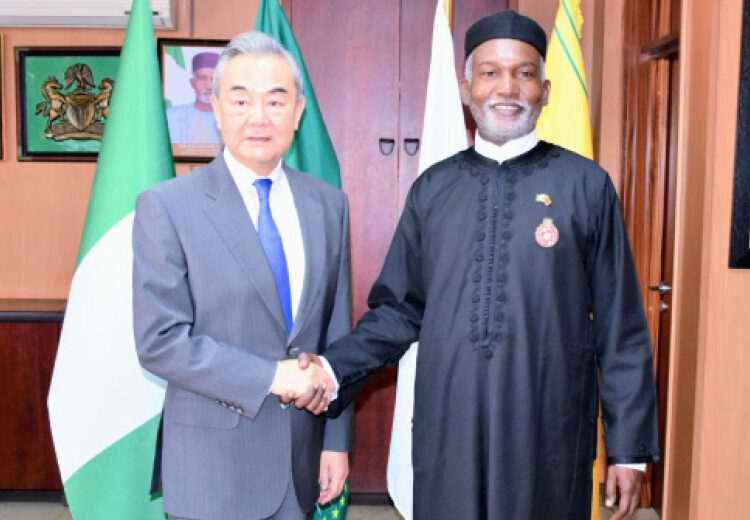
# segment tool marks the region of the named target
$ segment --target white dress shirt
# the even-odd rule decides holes
[[[524,136],[508,141],[504,145],[499,146],[482,138],[477,130],[475,134],[475,142],[474,147],[476,152],[501,164],[505,161],[515,158],[531,150],[538,144],[539,140],[536,130],[534,130]]]
[[[256,230],[257,229],[260,204],[256,188],[253,183],[258,179],[267,178],[271,179],[272,183],[269,194],[269,202],[271,213],[280,234],[288,268],[290,289],[292,315],[296,317],[304,284],[305,264],[305,254],[300,223],[293,196],[287,177],[281,166],[281,160],[268,177],[260,176],[236,160],[225,147],[223,155],[231,175],[239,191]]]

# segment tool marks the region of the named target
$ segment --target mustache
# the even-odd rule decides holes
[[[531,105],[528,103],[520,100],[514,99],[498,98],[486,101],[483,105],[483,110],[488,111],[497,105],[505,105],[514,106],[523,110],[528,111],[531,109]]]

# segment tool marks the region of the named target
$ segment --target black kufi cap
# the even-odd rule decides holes
[[[474,23],[467,31],[465,41],[465,54],[467,58],[475,48],[486,41],[493,39],[513,39],[525,42],[536,48],[542,57],[546,55],[547,43],[546,34],[539,24],[531,18],[521,15],[511,10],[504,10],[483,18]]]

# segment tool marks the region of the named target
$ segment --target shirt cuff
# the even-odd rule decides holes
[[[640,471],[641,472],[645,472],[646,470],[646,463],[622,463],[620,464],[614,464],[617,466],[623,467]]]
[[[326,372],[335,383],[335,388],[333,394],[332,392],[331,401],[336,399],[338,395],[338,391],[340,387],[332,368],[326,358],[320,355],[320,359],[322,363],[323,367]]]

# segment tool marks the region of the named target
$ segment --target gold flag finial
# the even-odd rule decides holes
[[[444,7],[450,28],[452,32],[453,26],[453,12],[454,4],[453,0],[444,0]]]

